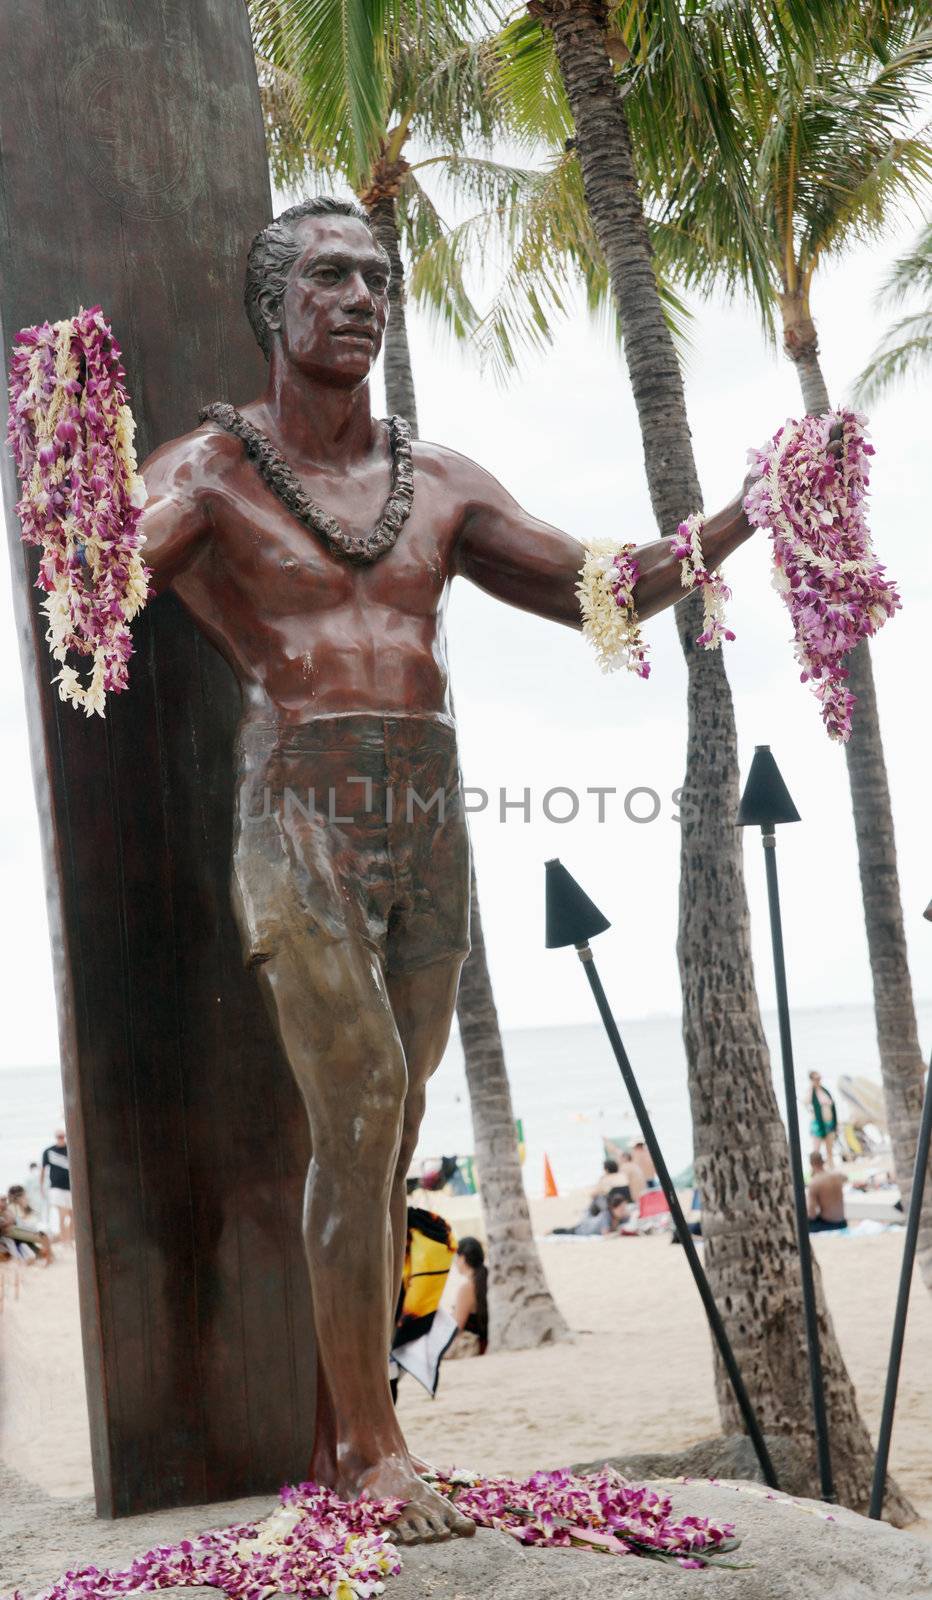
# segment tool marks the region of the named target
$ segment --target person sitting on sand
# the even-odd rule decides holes
[[[5,1253],[11,1254],[30,1265],[39,1258],[49,1265],[53,1259],[50,1241],[47,1234],[37,1228],[25,1225],[20,1221],[10,1195],[2,1194],[0,1198],[0,1237],[5,1247]],[[16,1186],[21,1197],[23,1193],[21,1186]]]
[[[643,1141],[637,1141],[632,1147],[631,1154],[632,1160],[638,1167],[644,1179],[647,1189],[654,1189],[659,1187],[659,1182],[653,1160]]]
[[[460,1274],[461,1282],[454,1301],[452,1314],[461,1331],[447,1353],[447,1359],[481,1355],[485,1353],[488,1337],[487,1270],[483,1248],[479,1240],[467,1235],[459,1241],[456,1254],[456,1264]]]
[[[618,1182],[619,1162],[612,1158],[606,1158],[603,1163],[603,1171],[592,1191],[590,1197],[590,1209],[594,1215],[605,1208],[608,1194],[613,1187],[617,1186]]]
[[[616,1182],[628,1188],[632,1201],[636,1204],[648,1186],[647,1179],[641,1167],[635,1159],[633,1153],[625,1153],[620,1160],[618,1176]]]
[[[605,1208],[594,1214],[587,1212],[573,1227],[558,1227],[551,1230],[551,1235],[586,1237],[609,1236],[619,1231],[631,1215],[631,1193],[627,1186],[616,1186],[607,1195]]]
[[[601,1236],[605,1238],[619,1236],[625,1229],[625,1225],[630,1220],[632,1212],[632,1198],[630,1190],[627,1186],[620,1186],[609,1192],[607,1213],[604,1215]]]
[[[839,1173],[827,1171],[825,1161],[820,1152],[814,1152],[811,1157],[812,1175],[807,1192],[808,1232],[834,1231],[846,1227],[844,1199],[844,1180]]]

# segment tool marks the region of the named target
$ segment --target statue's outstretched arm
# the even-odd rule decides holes
[[[475,467],[475,497],[468,500],[457,546],[456,570],[492,595],[533,613],[579,628],[582,621],[576,587],[586,551],[577,539],[528,515],[492,477]],[[674,539],[665,537],[634,548],[640,575],[634,590],[634,602],[640,619],[649,617],[682,598],[681,560],[673,554]],[[703,523],[702,548],[706,566],[713,569],[754,532],[743,513],[740,493],[729,506]]]

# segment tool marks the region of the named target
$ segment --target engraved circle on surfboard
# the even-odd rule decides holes
[[[72,150],[94,188],[123,213],[148,220],[166,218],[190,208],[201,188],[204,170],[195,141],[203,110],[197,107],[198,87],[185,52],[162,42],[132,47],[102,46],[76,65],[68,77],[64,98],[78,124]],[[145,103],[162,107],[161,116],[146,116],[140,88],[143,84]]]

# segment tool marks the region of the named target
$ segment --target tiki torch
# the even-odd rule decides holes
[[[771,1458],[721,1317],[681,1207],[680,1202],[596,968],[589,940],[611,925],[558,859],[546,862],[546,948],[574,946],[582,964],[637,1119],[659,1179],[737,1403],[760,1464],[764,1480],[770,1488],[779,1488]]]
[[[924,1190],[932,1141],[932,1059],[927,1073],[909,1207],[888,1367],[869,1511],[870,1518],[881,1519],[889,1453],[905,1329]],[[932,901],[923,914],[932,923]]]
[[[827,1501],[835,1500],[826,1410],[805,1188],[802,1161],[776,859],[776,826],[801,820],[768,745],[758,745],[755,752],[737,816],[737,826],[760,825],[765,860],[790,1155],[813,1412],[822,1498]]]

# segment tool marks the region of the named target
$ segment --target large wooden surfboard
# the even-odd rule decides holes
[[[14,472],[4,445],[3,484],[44,848],[77,1228],[81,1308],[97,1503],[102,1516],[267,1491],[306,1472],[313,1427],[314,1353],[299,1224],[307,1152],[304,1114],[251,977],[244,972],[229,904],[233,732],[240,702],[233,676],[169,594],[153,603],[137,625],[130,693],[112,699],[105,723],[58,702],[34,587],[36,557],[19,543]],[[243,0],[5,0],[0,12],[0,311],[5,369],[18,328],[101,302],[124,350],[141,454],[195,425],[199,406],[219,397],[243,402],[261,386],[263,366],[241,307],[247,242],[270,216],[269,185],[253,56]]]

